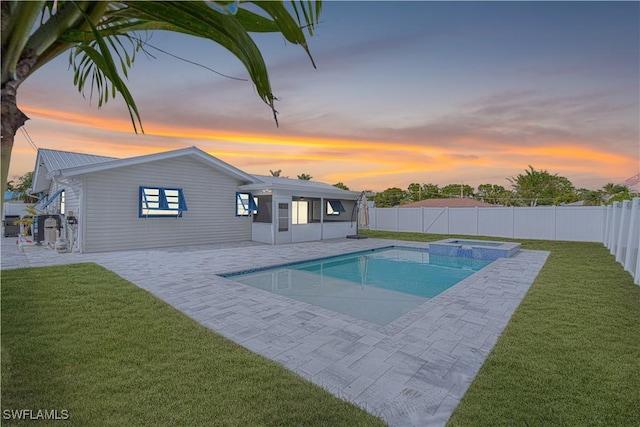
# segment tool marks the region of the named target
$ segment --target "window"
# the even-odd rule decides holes
[[[289,228],[288,226],[289,220],[289,203],[278,203],[278,232],[287,232]]]
[[[328,200],[327,203],[327,215],[340,215],[340,213],[346,212],[345,209],[342,204],[341,201],[337,200]]]
[[[60,214],[66,215],[66,210],[65,212],[66,206],[66,204],[65,191],[63,190],[60,195],[60,205],[59,210]]]
[[[139,217],[182,217],[183,212],[188,210],[182,189],[176,189],[152,187],[140,187],[139,212]]]
[[[257,201],[251,193],[246,193],[236,192],[236,216],[248,216],[257,213],[258,209]]]
[[[253,219],[254,222],[263,223],[272,223],[272,207],[273,207],[271,195],[260,195],[254,197],[255,201],[259,208],[256,214],[254,214]]]
[[[309,202],[306,200],[293,200],[292,205],[292,224],[307,224],[309,221]]]

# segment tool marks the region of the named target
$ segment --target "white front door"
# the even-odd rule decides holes
[[[291,234],[291,198],[287,199],[276,199],[275,206],[275,230],[276,236],[275,240],[276,244],[291,243],[292,239]]]

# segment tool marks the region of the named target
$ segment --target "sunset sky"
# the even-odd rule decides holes
[[[314,70],[304,51],[275,35],[255,36],[269,68],[281,127],[276,127],[269,108],[259,100],[251,83],[226,78],[148,48],[156,60],[139,53],[128,81],[142,116],[145,135],[135,135],[124,103],[119,97],[100,109],[76,91],[66,53],[33,75],[20,89],[18,104],[31,119],[25,127],[37,147],[120,157],[130,157],[194,145],[247,172],[264,175],[277,168],[292,179],[303,172],[330,184],[342,181],[353,190],[405,188],[412,182],[446,185],[450,183],[510,185],[506,178],[522,173],[529,165],[569,178],[575,186],[597,189],[609,182],[619,183],[640,172],[640,2],[345,2],[325,1],[321,22],[309,45],[318,68]],[[164,33],[154,33],[149,44],[234,77],[247,78],[240,61],[211,42]],[[20,130],[16,137],[9,180],[34,169],[35,153]]]

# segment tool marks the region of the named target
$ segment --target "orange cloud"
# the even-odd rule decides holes
[[[280,134],[261,134],[191,127],[174,127],[154,122],[144,124],[146,133],[134,137],[129,120],[91,116],[71,112],[26,106],[22,108],[27,114],[40,119],[38,126],[50,147],[64,150],[88,152],[115,157],[128,157],[173,149],[189,145],[196,145],[215,156],[253,173],[266,173],[259,167],[278,168],[282,165],[304,165],[304,171],[283,171],[289,174],[304,172],[326,182],[358,182],[360,186],[380,191],[391,185],[405,187],[411,182],[431,182],[444,184],[460,180],[476,185],[490,180],[483,177],[506,173],[505,178],[523,172],[529,165],[568,177],[567,172],[598,177],[606,181],[621,175],[630,176],[638,172],[638,159],[579,145],[574,142],[552,142],[536,147],[500,144],[483,137],[468,137],[431,143],[415,137],[399,142],[380,140],[316,137]],[[20,148],[15,160],[25,164],[26,171],[33,167],[33,160],[25,162],[28,157],[35,158],[35,153]],[[447,178],[451,182],[440,182]],[[405,180],[406,184],[396,184]]]

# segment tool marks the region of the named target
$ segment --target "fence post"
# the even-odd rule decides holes
[[[602,228],[603,228],[603,245],[607,246],[608,240],[609,211],[608,206],[603,206],[604,212],[604,216]]]
[[[609,206],[604,206],[604,224],[602,224],[602,234],[604,237],[602,240],[602,244],[605,245],[608,249],[609,245],[609,221],[611,221],[611,215],[609,212]]]
[[[609,247],[611,255],[615,255],[617,250],[617,240],[618,234],[619,216],[618,211],[620,203],[618,202],[613,202],[612,216],[611,227],[609,239],[610,242]]]
[[[629,227],[626,248],[626,253],[623,265],[626,271],[629,271],[636,280],[637,284],[640,277],[640,272],[637,267],[637,260],[632,259],[635,253],[636,258],[640,260],[640,198],[636,197],[631,202],[631,209]]]
[[[629,214],[630,212],[629,207],[629,202],[630,201],[626,200],[621,203],[621,211],[620,215],[619,228],[617,238],[617,244],[615,256],[617,262],[622,263],[625,250],[626,250],[627,238],[627,234],[629,231]]]
[[[557,241],[557,206],[553,205],[553,240],[556,241]]]

